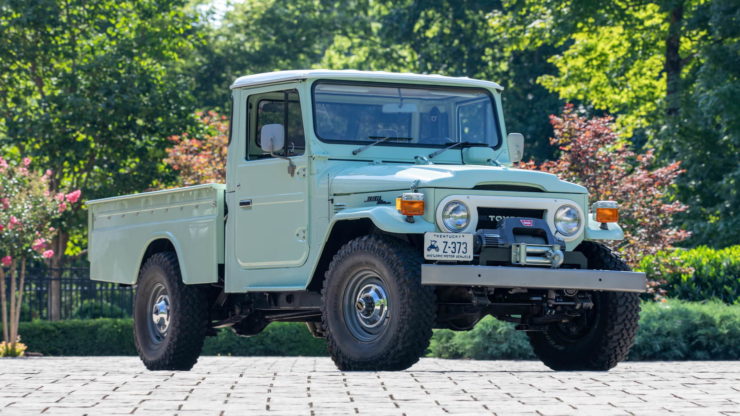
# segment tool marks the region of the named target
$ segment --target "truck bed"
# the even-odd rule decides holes
[[[217,282],[218,276],[218,264],[224,262],[224,198],[225,184],[205,184],[201,185],[88,201],[88,257],[91,264],[90,276],[92,280],[129,284],[136,283],[138,272],[147,249],[153,244],[161,244],[167,239],[174,247],[180,263],[183,282],[190,284]]]

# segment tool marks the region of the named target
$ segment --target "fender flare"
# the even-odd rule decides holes
[[[341,221],[363,219],[370,219],[375,226],[379,229],[386,232],[400,234],[422,234],[426,232],[434,232],[436,228],[435,224],[425,220],[422,216],[415,216],[413,223],[406,221],[406,217],[400,214],[395,208],[390,206],[376,206],[374,207],[365,207],[342,210],[333,217],[329,225],[329,231],[328,236],[336,223]]]
[[[189,281],[187,267],[183,267],[182,258],[183,258],[181,253],[183,252],[181,245],[177,238],[171,233],[166,231],[153,233],[151,234],[143,246],[143,250],[140,252],[139,259],[139,266],[136,270],[135,275],[132,280],[134,283],[138,283],[138,278],[139,272],[144,263],[146,254],[153,242],[160,240],[166,240],[173,246],[178,262],[182,281],[185,283]]]

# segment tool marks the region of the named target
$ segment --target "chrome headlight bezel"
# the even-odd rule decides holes
[[[578,234],[582,227],[584,221],[578,209],[574,205],[566,204],[557,208],[553,218],[555,227],[558,233],[566,237],[572,237]]]
[[[448,201],[442,208],[441,215],[441,220],[442,224],[447,231],[456,233],[464,231],[469,225],[471,221],[471,213],[469,207],[464,202],[457,200]],[[452,221],[461,220],[465,222],[458,222],[457,225]],[[452,217],[454,213],[456,217]]]

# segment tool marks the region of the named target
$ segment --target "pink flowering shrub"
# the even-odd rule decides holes
[[[29,259],[48,259],[54,256],[54,252],[50,247],[55,230],[52,226],[65,211],[80,200],[81,192],[77,190],[67,193],[62,192],[54,195],[50,188],[50,179],[52,172],[48,170],[42,174],[32,170],[32,160],[27,157],[17,163],[0,158],[0,299],[3,331],[6,353],[12,356],[14,350],[22,354],[22,349],[16,348],[26,266]],[[10,291],[10,299],[5,295],[9,285]]]
[[[555,174],[562,179],[581,184],[589,190],[590,203],[599,200],[616,200],[620,205],[619,222],[624,231],[625,239],[614,246],[631,266],[637,266],[642,258],[670,248],[676,243],[688,237],[690,232],[677,228],[672,222],[674,215],[687,209],[686,205],[670,198],[671,188],[682,171],[678,161],[662,167],[654,167],[654,156],[651,150],[638,155],[622,142],[613,128],[613,118],[609,116],[588,119],[578,114],[572,105],[567,105],[560,116],[549,116],[554,129],[554,137],[550,139],[552,145],[558,146],[561,154],[557,160],[546,162],[537,167],[534,162],[520,163],[521,168],[537,169]],[[650,282],[651,290],[657,286],[659,282]]]
[[[195,114],[199,122],[196,132],[168,137],[173,146],[166,149],[168,157],[163,160],[180,174],[180,181],[182,185],[194,185],[206,183],[223,183],[225,179],[225,171],[228,142],[228,118],[213,111],[206,113],[199,112]]]

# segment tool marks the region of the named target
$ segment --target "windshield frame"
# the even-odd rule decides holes
[[[372,86],[396,88],[409,88],[439,90],[469,90],[485,93],[490,101],[494,128],[498,139],[495,145],[491,146],[486,143],[476,143],[476,145],[484,146],[496,150],[502,146],[504,141],[503,132],[501,126],[499,109],[495,98],[489,89],[482,87],[474,86],[476,87],[453,85],[446,85],[420,84],[404,82],[389,82],[367,81],[344,80],[332,79],[317,79],[312,82],[310,94],[311,104],[311,115],[313,127],[313,133],[319,141],[327,144],[356,145],[364,145],[375,142],[369,139],[363,140],[340,140],[326,139],[320,136],[318,132],[315,90],[318,85],[323,84],[328,84],[354,86]],[[390,141],[376,144],[376,147],[387,146],[413,148],[443,148],[455,142],[439,144],[427,143],[413,143]]]

